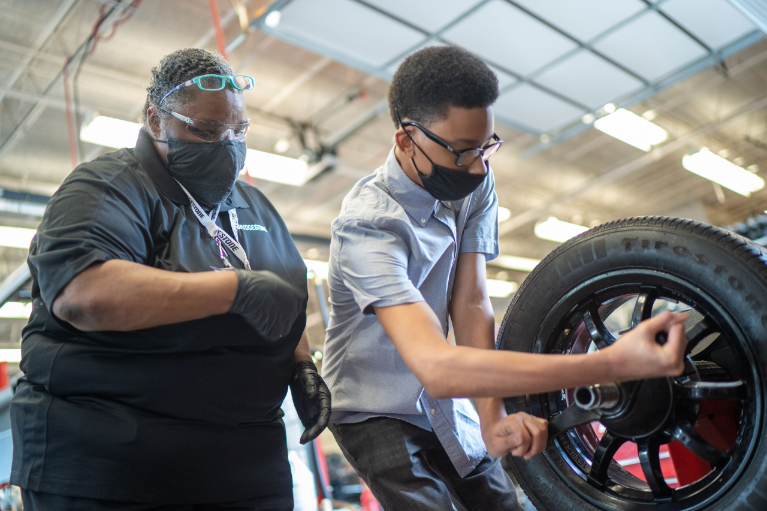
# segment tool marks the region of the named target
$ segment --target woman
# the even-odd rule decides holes
[[[307,295],[306,268],[280,216],[260,191],[237,180],[245,160],[248,123],[243,93],[255,86],[251,77],[236,76],[223,58],[200,49],[184,49],[166,56],[153,71],[137,147],[110,153],[76,168],[52,198],[31,247],[29,262],[34,280],[32,318],[23,332],[21,378],[12,406],[14,456],[11,482],[22,487],[25,509],[150,509],[154,508],[292,510],[291,480],[280,407],[289,383],[305,430],[302,443],[315,438],[325,426],[330,412],[330,395],[311,361],[305,328]]]

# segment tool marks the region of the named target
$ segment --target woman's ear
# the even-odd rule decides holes
[[[160,115],[158,111],[153,107],[149,107],[147,110],[147,126],[152,133],[155,139],[160,139],[161,134],[160,121]]]

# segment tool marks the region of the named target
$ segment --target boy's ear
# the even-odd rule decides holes
[[[415,146],[412,140],[405,131],[405,128],[401,128],[395,132],[394,137],[395,144],[397,148],[405,157],[409,158],[413,158],[415,154]]]

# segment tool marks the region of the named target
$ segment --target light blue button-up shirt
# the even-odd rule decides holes
[[[373,313],[373,308],[427,301],[441,323],[446,337],[448,333],[448,306],[453,284],[458,253],[485,253],[487,261],[498,256],[497,202],[492,171],[474,193],[459,201],[441,202],[410,180],[398,164],[392,149],[384,165],[357,183],[344,200],[340,216],[333,222],[328,281],[331,309],[322,373],[333,395],[332,422],[343,423],[360,422],[371,417],[382,416],[397,418],[435,432],[460,475],[465,478],[486,454],[476,412],[468,399],[432,399],[408,368]]]

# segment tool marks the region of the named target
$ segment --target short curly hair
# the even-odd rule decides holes
[[[465,108],[483,108],[491,105],[497,100],[499,93],[498,79],[495,74],[481,58],[466,50],[456,46],[437,46],[422,49],[408,56],[395,72],[388,94],[390,114],[396,128],[400,128],[395,113],[395,108],[402,119],[407,118],[415,122],[427,124],[444,119],[447,115],[450,106]]]
[[[142,116],[142,122],[146,122],[147,110],[150,106],[157,107],[161,98],[176,86],[197,76],[208,74],[234,75],[234,73],[227,61],[219,54],[196,48],[185,48],[164,56],[157,67],[151,69],[151,81],[146,89],[148,93]],[[180,106],[190,95],[192,88],[183,88],[170,95],[165,101],[164,106],[171,110]]]

